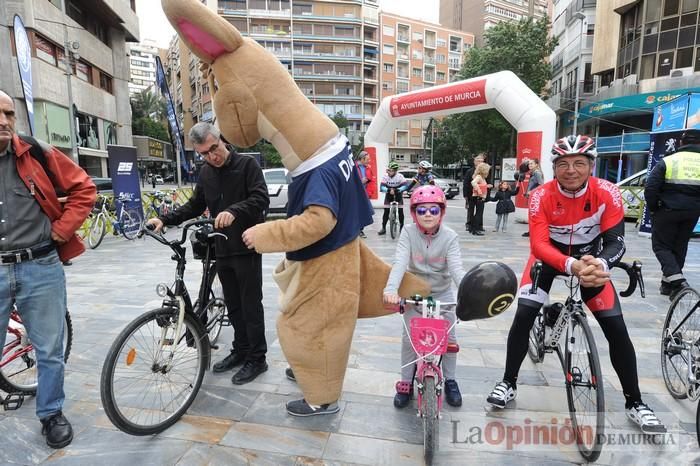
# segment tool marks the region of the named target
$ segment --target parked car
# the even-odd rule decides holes
[[[625,214],[625,218],[637,219],[640,213],[639,210],[644,200],[644,191],[647,175],[647,170],[645,169],[627,178],[620,181],[617,185],[621,192],[623,199]]]
[[[282,168],[263,169],[265,181],[267,185],[270,202],[268,213],[281,213],[286,214],[287,210],[288,196],[288,186],[291,182],[291,178],[289,175],[287,170]]]
[[[160,175],[155,175],[155,180],[156,184],[164,184],[164,180],[162,176]]]
[[[460,194],[459,183],[455,180],[441,177],[440,173],[434,170],[433,171],[435,178],[436,185],[440,187],[444,192],[447,199],[451,199]],[[415,177],[417,171],[412,169],[399,170],[399,172],[409,181]],[[406,196],[410,197],[410,192],[406,192]]]
[[[112,178],[99,177],[91,176],[92,180],[96,186],[99,193],[108,193],[112,192]]]

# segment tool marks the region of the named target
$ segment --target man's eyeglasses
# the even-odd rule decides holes
[[[431,215],[436,216],[440,214],[441,212],[441,208],[437,206],[426,207],[422,206],[417,206],[416,211],[417,215],[422,216],[426,215],[429,212]]]
[[[555,163],[555,169],[559,171],[563,171],[568,170],[573,167],[577,171],[582,171],[590,168],[590,164],[586,161],[579,160],[571,164],[563,161]]]
[[[208,150],[204,151],[199,151],[199,154],[204,158],[206,158],[208,156],[219,147],[220,143],[220,141],[219,139],[216,143],[211,146]]]

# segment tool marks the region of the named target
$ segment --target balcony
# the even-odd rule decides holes
[[[294,21],[303,20],[311,20],[328,22],[339,23],[351,23],[358,24],[362,23],[362,18],[360,18],[350,14],[341,16],[326,16],[303,13],[301,14],[294,14]]]
[[[295,50],[294,55],[295,58],[315,58],[319,61],[342,62],[354,62],[358,63],[361,62],[361,58],[357,56],[348,54],[324,53],[320,52],[296,51]],[[278,53],[274,53],[278,56],[282,56]]]
[[[560,103],[558,106],[562,110],[572,110],[575,108],[576,96],[576,85],[572,84],[559,93],[560,99]],[[590,96],[594,90],[594,81],[584,81],[578,83],[579,87],[579,106],[581,106],[581,102],[586,96]],[[586,98],[587,102],[590,99]]]
[[[359,82],[363,80],[360,76],[348,75],[330,72],[321,74],[322,73],[304,72],[296,70],[293,74],[294,79],[311,80],[334,80]]]
[[[430,66],[435,66],[435,58],[426,56],[424,59],[424,64]]]
[[[650,133],[646,132],[638,133],[624,133],[619,136],[598,137],[596,143],[598,154],[644,153],[648,153],[650,146]]]
[[[250,17],[280,18],[286,19],[291,17],[291,10],[279,10],[257,9],[247,9],[248,13]]]
[[[560,112],[561,102],[561,97],[560,93],[556,93],[548,98],[546,102],[551,109],[558,113]]]

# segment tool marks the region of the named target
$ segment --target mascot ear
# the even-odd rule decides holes
[[[206,63],[212,63],[220,56],[234,51],[243,44],[243,39],[238,30],[228,22],[197,0],[162,0],[162,7],[169,21],[190,49],[194,53]]]

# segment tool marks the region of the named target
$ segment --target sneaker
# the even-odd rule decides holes
[[[296,380],[295,376],[291,367],[287,367],[289,368],[286,368],[285,373],[286,377],[291,381],[296,382]]]
[[[245,355],[240,352],[236,351],[231,351],[224,359],[218,362],[213,365],[212,370],[215,373],[219,373],[231,370],[235,367],[241,365],[245,360]]]
[[[517,392],[516,388],[513,388],[512,384],[506,381],[503,381],[498,383],[488,397],[487,402],[493,406],[501,409],[505,408],[508,402],[515,399]]]
[[[449,379],[445,381],[444,391],[446,400],[449,405],[455,407],[460,407],[462,404],[462,397],[456,380]]]
[[[639,426],[642,431],[647,434],[659,434],[664,433],[667,431],[666,427],[662,424],[653,411],[645,403],[641,402],[635,402],[632,407],[626,409],[627,415],[629,419]]]
[[[361,230],[359,234],[359,237],[362,238],[367,238],[366,233],[365,235],[364,231]]]
[[[59,449],[68,445],[72,442],[73,436],[72,426],[62,413],[60,410],[58,412],[41,420],[42,428],[42,435],[46,436],[47,445],[52,448]]]
[[[386,233],[386,229],[384,228],[382,228],[378,233],[379,236],[385,235]]]
[[[523,237],[528,237],[530,236],[529,233],[530,232],[526,232],[521,235]]]
[[[247,360],[241,369],[235,374],[233,376],[231,380],[234,385],[242,385],[252,381],[259,375],[266,371],[269,367],[264,359],[260,361]]]
[[[413,393],[413,386],[412,382],[404,381],[398,381],[396,384],[396,393],[394,398],[393,403],[395,407],[401,409],[406,407],[409,403]]]
[[[317,415],[334,414],[339,411],[339,405],[335,402],[318,406],[309,405],[304,399],[287,402],[286,407],[287,412],[291,415],[301,417],[308,417]]]
[[[660,295],[665,296],[670,296],[672,289],[670,283],[662,281],[659,290]]]

